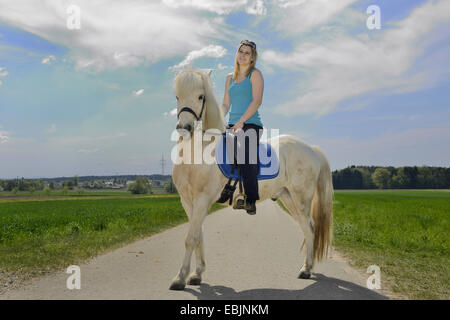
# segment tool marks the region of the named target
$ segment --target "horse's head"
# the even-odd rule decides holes
[[[175,81],[174,89],[177,100],[177,116],[178,120],[176,126],[177,131],[186,131],[192,135],[195,121],[202,121],[204,130],[212,128],[216,128],[222,131],[224,127],[223,118],[214,95],[209,77],[210,72],[206,75],[200,71],[191,69],[186,69],[176,76]]]

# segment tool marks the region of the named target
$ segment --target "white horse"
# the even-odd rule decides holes
[[[259,201],[280,199],[290,213],[299,223],[304,235],[301,251],[306,243],[306,257],[298,278],[309,279],[315,260],[320,261],[327,253],[332,240],[332,205],[333,191],[330,167],[325,154],[316,146],[310,146],[293,136],[283,135],[275,139],[271,138],[267,142],[271,144],[274,150],[278,150],[279,168],[279,175],[272,179],[259,181]],[[202,225],[210,207],[219,197],[228,180],[222,173],[216,164],[182,164],[174,164],[172,176],[190,223],[189,230],[185,240],[185,255],[179,272],[172,281],[170,290],[184,290],[186,283],[199,286],[202,274],[205,270],[204,243]],[[178,102],[178,116],[177,129],[185,129],[192,134],[195,125],[201,123],[204,130],[213,129],[225,132],[224,116],[215,98],[209,76],[197,70],[188,69],[176,75],[174,89]],[[195,250],[196,266],[195,272],[189,275],[191,258]],[[203,150],[212,142],[203,141]],[[195,139],[190,139],[193,145]]]

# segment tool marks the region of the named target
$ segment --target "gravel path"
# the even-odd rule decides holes
[[[299,225],[275,203],[269,200],[257,205],[257,214],[253,216],[247,215],[244,210],[234,210],[230,207],[216,212],[207,217],[204,224],[206,270],[203,276],[203,283],[199,286],[186,286],[185,291],[172,291],[168,289],[172,279],[180,268],[184,253],[184,241],[188,228],[188,224],[184,224],[100,256],[81,266],[81,289],[68,290],[65,282],[69,276],[64,270],[47,276],[32,280],[19,288],[13,288],[0,295],[0,299],[197,299],[281,299],[285,300],[300,299],[387,299],[386,293],[380,290],[374,291],[366,288],[366,279],[370,276],[355,270],[334,251],[329,259],[315,265],[312,278],[307,280],[297,279],[304,257],[298,253],[303,237]],[[195,268],[195,260],[193,255],[191,270]]]

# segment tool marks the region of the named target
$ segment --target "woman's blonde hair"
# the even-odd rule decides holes
[[[238,53],[241,47],[245,45],[251,48],[252,56],[252,60],[248,69],[248,71],[246,75],[245,74],[246,78],[248,75],[255,67],[258,55],[256,48],[256,45],[253,46],[249,44],[246,44],[245,41],[241,42],[237,49],[235,57],[234,66],[233,79],[235,82],[240,71],[238,62],[237,61]],[[253,42],[250,43],[254,44]]]

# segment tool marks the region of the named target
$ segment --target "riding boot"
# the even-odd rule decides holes
[[[255,202],[257,201],[253,201],[246,198],[245,209],[249,215],[255,215],[256,213],[256,206]]]

